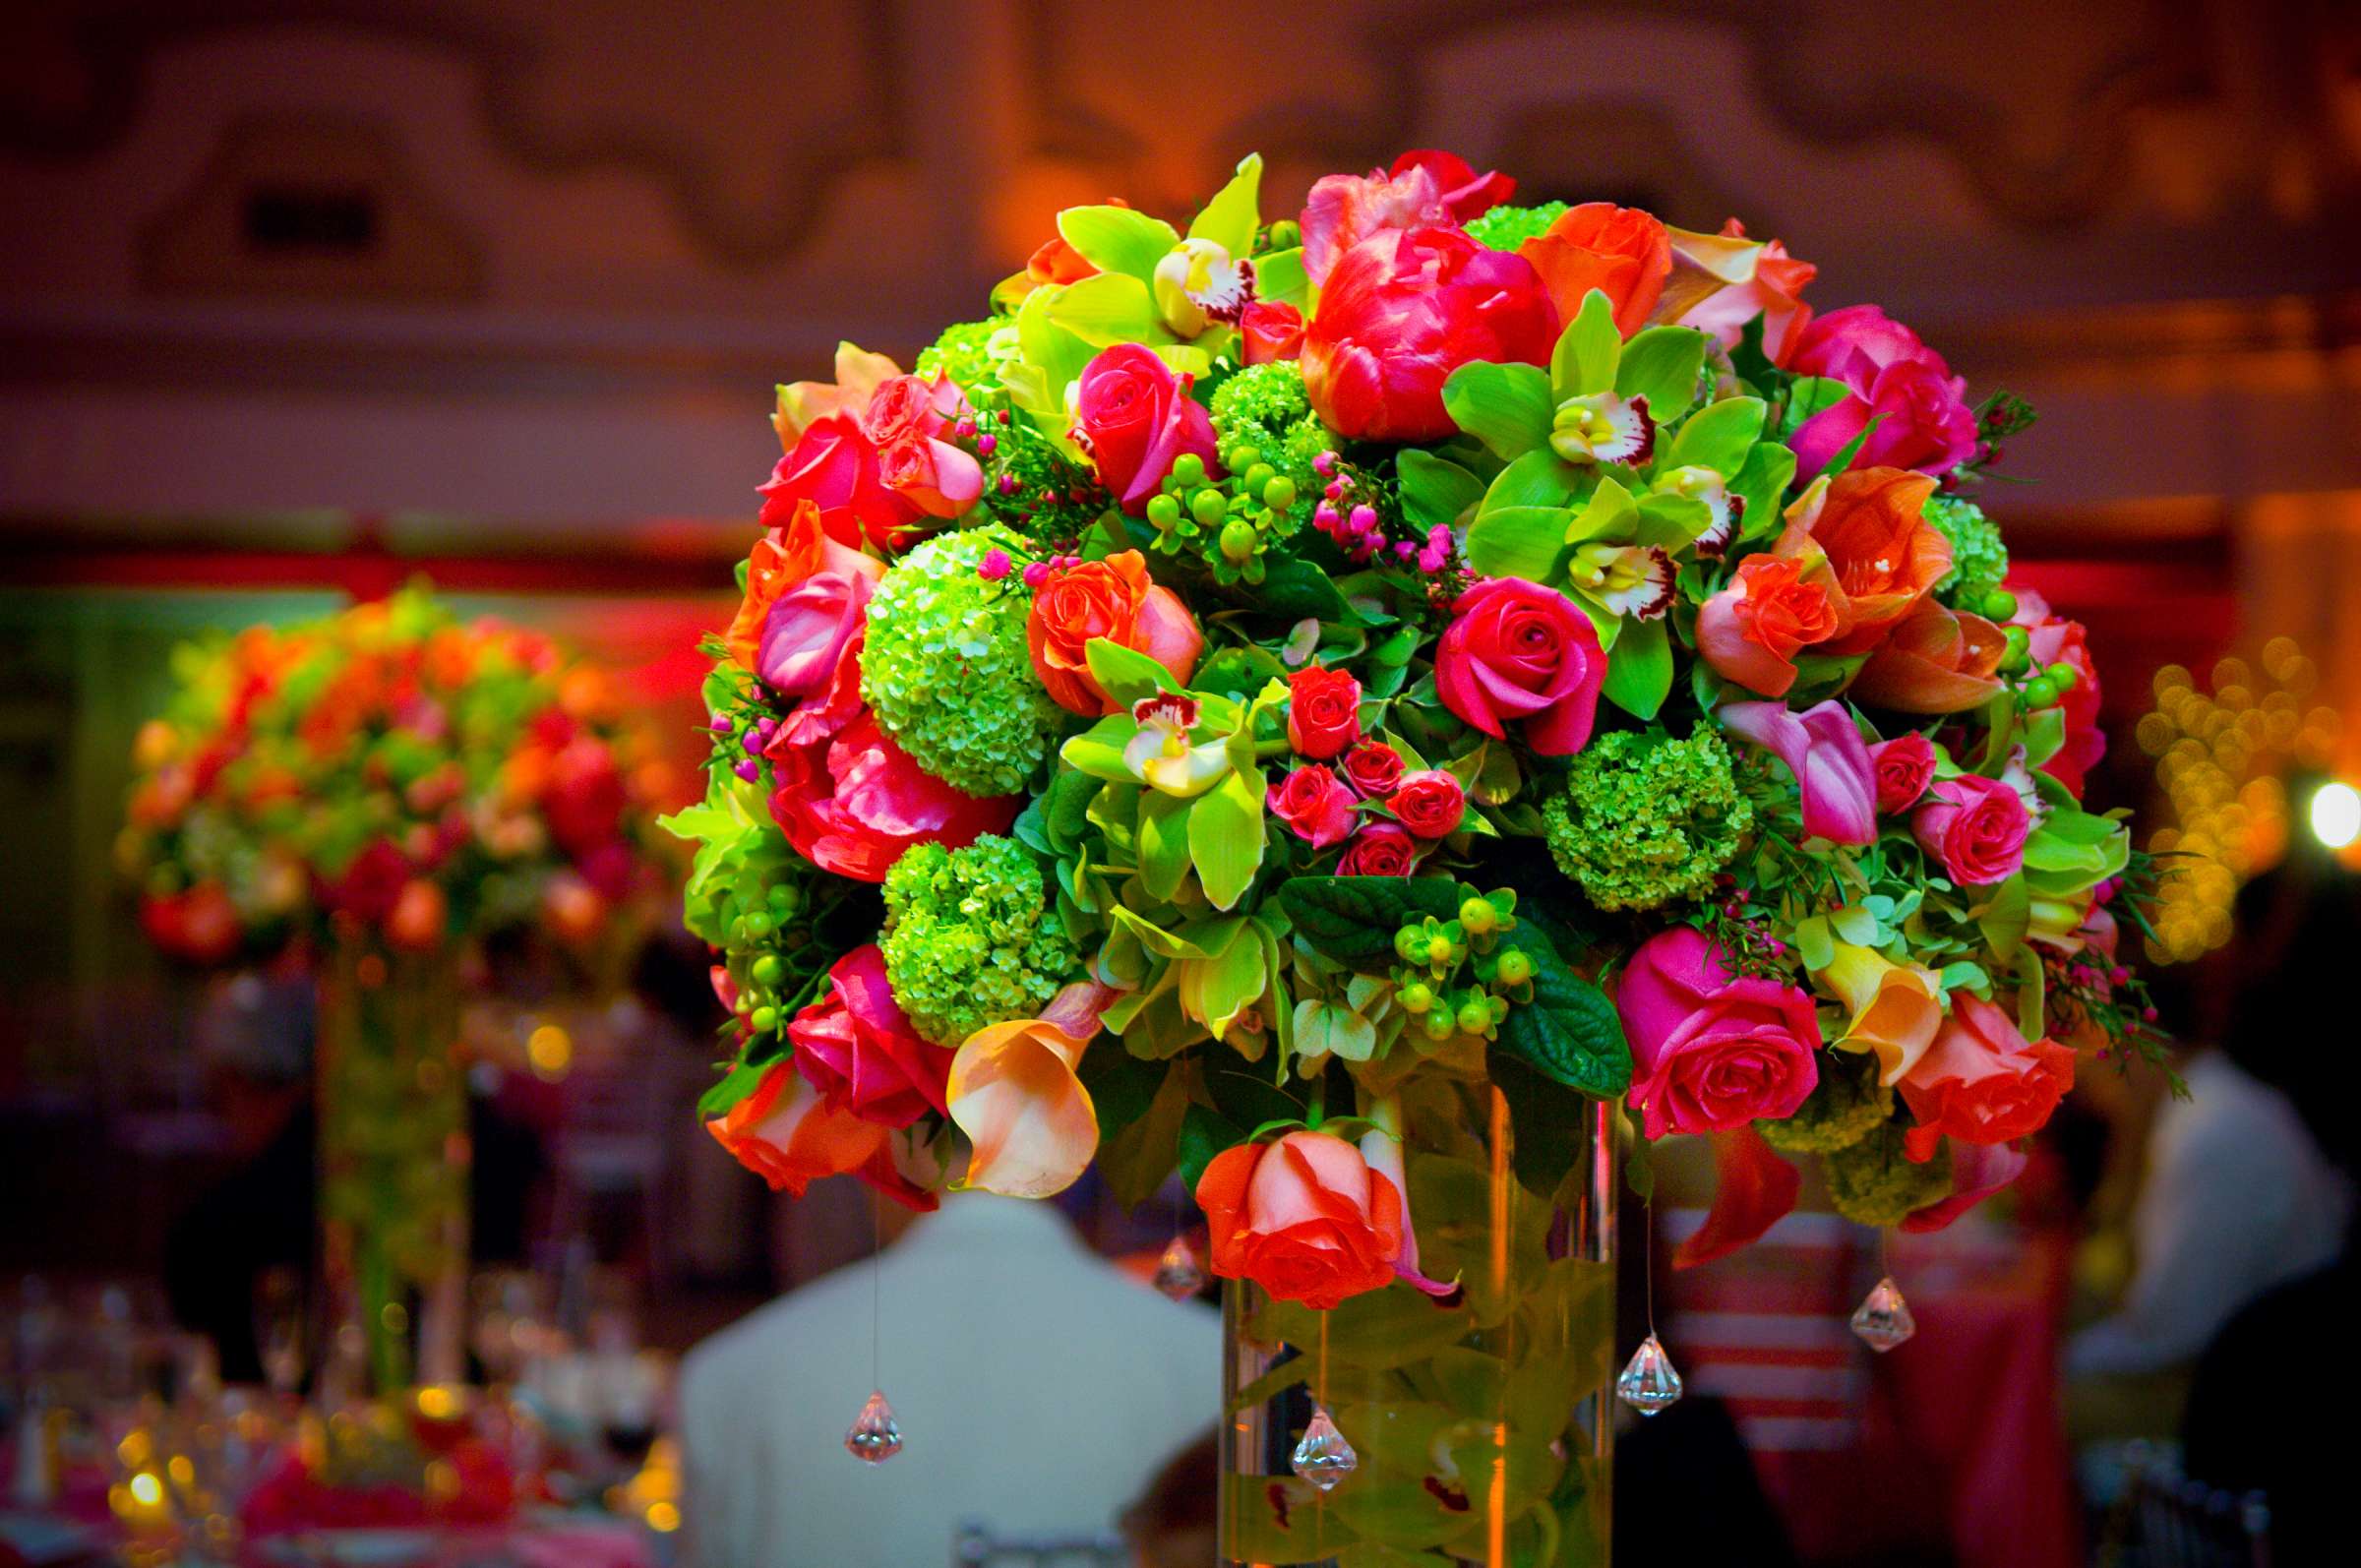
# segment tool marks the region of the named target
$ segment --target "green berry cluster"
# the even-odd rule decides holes
[[[1702,724],[1684,741],[1660,733],[1616,732],[1596,738],[1575,759],[1562,792],[1547,801],[1543,812],[1546,841],[1558,866],[1600,909],[1649,908],[1707,892],[1753,826],[1753,808],[1738,786],[1728,751],[1717,733]]]
[[[1479,243],[1492,250],[1514,251],[1526,239],[1542,233],[1569,209],[1563,201],[1529,207],[1503,206],[1494,208],[1467,223],[1466,230]]]
[[[1894,1090],[1880,1083],[1880,1059],[1871,1053],[1838,1052],[1820,1055],[1818,1084],[1792,1117],[1784,1121],[1765,1118],[1756,1127],[1773,1147],[1786,1153],[1827,1153],[1852,1146],[1892,1119]]]
[[[1934,595],[1953,608],[1984,615],[1984,599],[2000,586],[2009,573],[2009,556],[1999,528],[1976,504],[1955,497],[1931,497],[1923,507],[1922,516],[1951,542],[1953,553],[1953,568],[1933,588]]]
[[[862,657],[862,694],[879,723],[925,771],[975,797],[993,798],[1024,792],[1046,758],[1065,716],[1033,674],[1025,632],[1030,599],[1017,573],[990,582],[978,574],[981,562],[996,547],[1022,557],[1026,549],[996,528],[977,528],[938,536],[912,549],[879,582],[867,609],[868,634]]]
[[[1911,1162],[1904,1152],[1905,1127],[1897,1120],[1888,1120],[1855,1142],[1822,1154],[1822,1168],[1836,1211],[1858,1224],[1880,1228],[1894,1226],[1912,1212],[1947,1197],[1952,1187],[1952,1159],[1948,1144],[1939,1144],[1935,1155],[1924,1163]]]
[[[736,1018],[757,1038],[780,1032],[815,992],[837,953],[817,938],[810,913],[815,890],[805,886],[806,878],[820,874],[798,858],[790,857],[790,869],[755,896],[751,891],[738,894],[731,905],[724,947],[730,975],[736,990]]]
[[[999,362],[1001,356],[994,353],[993,338],[1004,331],[1013,334],[1013,318],[997,317],[983,321],[959,324],[947,328],[930,347],[922,351],[916,362],[915,374],[929,380],[945,375],[972,398],[999,386]]]
[[[1514,890],[1505,888],[1464,898],[1456,919],[1442,922],[1430,916],[1398,929],[1393,946],[1402,966],[1394,972],[1396,999],[1429,1041],[1439,1044],[1461,1034],[1492,1039],[1509,1012],[1511,998],[1530,1001],[1534,967],[1530,954],[1503,941],[1516,928]]]
[[[887,976],[897,1001],[919,1032],[941,1045],[956,1046],[980,1028],[1008,1019],[1036,1016],[1079,965],[1078,951],[1048,904],[1047,888],[1039,865],[1021,843],[987,834],[955,851],[931,842],[910,848],[891,868],[882,888],[888,917],[880,944]]]

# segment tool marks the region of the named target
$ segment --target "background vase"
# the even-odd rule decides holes
[[[459,962],[449,946],[427,953],[400,951],[357,935],[331,943],[320,981],[318,1047],[320,1214],[331,1331],[324,1378],[332,1405],[338,1397],[392,1395],[417,1384],[456,1384],[463,1374],[469,1151],[464,1074],[454,1054],[459,1031]]]
[[[1612,1141],[1607,1107],[1584,1104],[1580,1123],[1518,1160],[1505,1099],[1489,1083],[1427,1073],[1403,1087],[1410,1212],[1426,1275],[1459,1288],[1438,1299],[1401,1281],[1321,1313],[1236,1281],[1227,1286],[1220,1560],[1226,1564],[1461,1565],[1589,1568],[1608,1562],[1614,1304]],[[1340,1435],[1353,1459],[1338,1480]],[[1321,1411],[1335,1433],[1312,1424]]]

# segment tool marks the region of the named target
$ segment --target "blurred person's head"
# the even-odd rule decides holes
[[[1195,1568],[1216,1558],[1218,1502],[1218,1447],[1216,1434],[1210,1432],[1174,1455],[1158,1472],[1139,1498],[1125,1510],[1120,1522],[1138,1568]]]
[[[274,1139],[311,1097],[315,997],[310,978],[300,973],[276,974],[243,972],[215,983],[193,1026],[195,1053],[203,1071],[209,1104],[224,1124],[231,1154],[248,1158]]]
[[[2229,955],[2232,984],[2228,1016],[2220,1038],[2224,1052],[2246,1073],[2286,1093],[2329,1158],[2353,1170],[2355,1153],[2350,1118],[2337,1115],[2344,1064],[2339,1026],[2352,965],[2361,954],[2361,878],[2326,856],[2299,856],[2249,882],[2238,894]]]

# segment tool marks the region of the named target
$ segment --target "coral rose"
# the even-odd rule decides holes
[[[1972,456],[1976,447],[1976,420],[1966,398],[1966,380],[1952,375],[1945,361],[1911,332],[1870,304],[1837,310],[1811,320],[1792,339],[1784,367],[1795,373],[1837,381],[1849,394],[1808,417],[1788,440],[1801,473],[1816,473],[1865,430],[1870,434],[1853,460],[1855,466],[1891,465],[1942,476]]]
[[[1461,595],[1435,654],[1437,689],[1444,703],[1459,718],[1496,739],[1505,739],[1505,721],[1521,720],[1527,745],[1542,755],[1569,755],[1581,750],[1590,737],[1607,663],[1590,619],[1562,593],[1518,577],[1486,579]]]
[[[2032,822],[2022,796],[2008,783],[1968,773],[1934,782],[1911,818],[1911,831],[1927,854],[1941,862],[1950,880],[1965,885],[1986,885],[2004,880],[2020,869]]]
[[[1776,556],[1808,564],[1823,557],[1831,570],[1825,583],[1838,626],[1823,650],[1840,656],[1874,649],[1951,569],[1954,554],[1948,538],[1922,518],[1922,506],[1936,485],[1932,478],[1901,468],[1854,468],[1828,481],[1816,481],[1787,512],[1785,529],[1773,549]]]
[[[1824,561],[1800,562],[1758,553],[1740,562],[1729,583],[1709,598],[1700,611],[1696,634],[1700,656],[1716,674],[1768,697],[1784,697],[1798,676],[1795,657],[1805,648],[1818,645],[1834,634],[1839,623],[1828,590],[1829,572]]]
[[[1322,1311],[1391,1282],[1405,1241],[1404,1196],[1389,1177],[1371,1169],[1358,1147],[1331,1134],[1298,1130],[1267,1145],[1241,1144],[1214,1157],[1199,1179],[1195,1196],[1207,1219],[1212,1273],[1224,1278],[1250,1281],[1276,1297]]]
[[[1400,442],[1438,439],[1458,433],[1441,395],[1444,383],[1461,365],[1479,361],[1546,364],[1556,341],[1559,318],[1532,266],[1513,254],[1487,250],[1456,228],[1383,229],[1345,252],[1327,281],[1302,346],[1302,365],[1310,404],[1331,429],[1350,438]]]
[[[880,948],[873,942],[846,953],[829,969],[827,993],[799,1011],[787,1026],[798,1071],[828,1099],[863,1119],[891,1127],[906,1127],[929,1111],[945,1112],[944,1084],[953,1054],[917,1034],[891,994]]]
[[[1627,338],[1645,325],[1663,293],[1672,267],[1672,251],[1665,226],[1651,213],[1606,203],[1589,203],[1569,208],[1542,233],[1526,239],[1517,250],[1543,279],[1562,321],[1573,321],[1590,290],[1603,291],[1611,306],[1617,331]]]
[[[707,1129],[730,1154],[777,1190],[801,1197],[812,1180],[849,1173],[902,1205],[924,1213],[938,1207],[937,1197],[919,1178],[919,1162],[906,1137],[832,1103],[782,1059],[767,1070],[753,1093],[722,1116],[706,1121]]]
[[[1913,1161],[1929,1159],[1945,1134],[1968,1144],[1999,1144],[2029,1135],[2043,1126],[2074,1080],[2074,1054],[2051,1040],[2028,1043],[2004,1010],[1968,993],[1954,993],[1952,1014],[1927,1051],[1899,1082],[1900,1092],[1918,1124],[1906,1130],[1905,1151]]]
[[[1683,926],[1661,933],[1636,950],[1617,984],[1615,1001],[1634,1058],[1630,1103],[1641,1110],[1647,1137],[1729,1129],[1762,1118],[1783,1119],[1794,1114],[1818,1083],[1814,1054],[1822,1045],[1815,1007],[1804,992],[1770,979],[1733,973],[1731,956],[1695,929]]]
[[[1287,731],[1292,749],[1299,754],[1318,761],[1334,758],[1358,741],[1362,733],[1359,706],[1362,694],[1359,681],[1350,674],[1313,665],[1291,674]]]
[[[1192,452],[1212,471],[1217,471],[1217,445],[1208,412],[1190,395],[1194,378],[1177,372],[1153,351],[1136,343],[1120,343],[1101,351],[1085,366],[1075,385],[1075,437],[1089,452],[1101,480],[1129,515],[1141,515],[1180,456]]]
[[[1193,673],[1205,641],[1194,618],[1171,589],[1152,583],[1144,555],[1131,549],[1099,561],[1049,570],[1042,577],[1028,614],[1027,637],[1032,667],[1055,701],[1071,712],[1093,717],[1120,710],[1088,669],[1087,650],[1091,639],[1104,637],[1156,659],[1183,686]]]

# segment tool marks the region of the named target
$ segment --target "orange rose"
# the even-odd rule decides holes
[[[769,1068],[752,1095],[705,1124],[717,1141],[751,1171],[763,1177],[771,1187],[801,1197],[812,1180],[849,1173],[905,1206],[924,1212],[937,1208],[936,1194],[916,1181],[897,1155],[908,1143],[891,1129],[830,1104],[784,1059]]]
[[[1839,624],[1825,650],[1840,655],[1874,649],[1951,569],[1952,551],[1948,539],[1922,518],[1921,510],[1937,481],[1907,468],[1871,468],[1845,472],[1831,481],[1816,481],[1786,513],[1786,526],[1773,550],[1781,558],[1808,561],[1823,555],[1832,570],[1830,600]]]
[[[1331,1134],[1296,1130],[1267,1145],[1243,1144],[1222,1152],[1207,1166],[1197,1185],[1196,1197],[1208,1220],[1212,1271],[1220,1277],[1252,1281],[1275,1297],[1323,1310],[1391,1282],[1405,1241],[1404,1199],[1394,1182],[1368,1165],[1360,1148]]]
[[[1905,1153],[1915,1161],[1931,1158],[1942,1135],[1978,1145],[2007,1143],[2039,1130],[2074,1080],[2074,1053],[2047,1039],[2028,1044],[2002,1008],[1964,993],[1954,994],[1952,1014],[1921,1057],[1900,1079],[1900,1090],[1917,1123],[1905,1133]]]
[[[1589,290],[1600,289],[1608,298],[1618,332],[1627,338],[1645,325],[1660,299],[1672,267],[1672,251],[1665,226],[1651,213],[1606,203],[1590,203],[1568,209],[1543,233],[1526,239],[1517,251],[1540,274],[1564,322],[1573,322]]]
[[[748,575],[742,604],[724,637],[734,661],[752,674],[756,669],[760,637],[770,610],[779,597],[818,570],[826,541],[821,515],[817,504],[808,499],[797,502],[787,521],[757,541],[750,554]]]
[[[1707,600],[1700,612],[1696,633],[1700,657],[1718,674],[1767,697],[1784,697],[1798,676],[1794,657],[1805,647],[1820,644],[1835,634],[1839,622],[1828,591],[1830,573],[1825,561],[1801,562],[1759,554],[1742,561],[1729,584]]]
[[[1087,646],[1092,639],[1104,637],[1151,656],[1184,686],[1194,670],[1204,641],[1192,615],[1171,590],[1152,583],[1143,555],[1132,549],[1100,561],[1050,571],[1035,593],[1027,623],[1032,667],[1055,701],[1074,713],[1095,717],[1118,710],[1087,667]]]
[[[1931,597],[1922,599],[1870,657],[1848,689],[1848,694],[1863,704],[1908,713],[1939,714],[1963,711],[1985,703],[2004,687],[1994,673],[2007,648],[2001,629],[1983,618],[1950,610]]]

